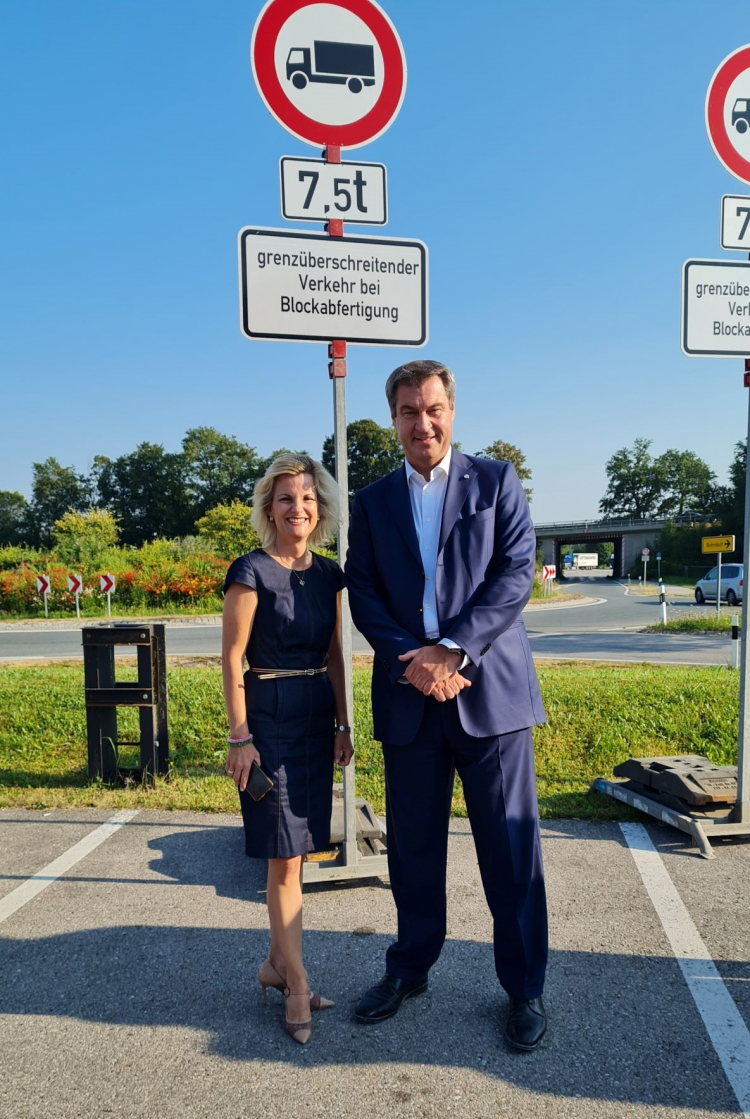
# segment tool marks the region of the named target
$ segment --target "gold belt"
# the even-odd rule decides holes
[[[318,668],[300,669],[278,669],[260,668],[252,667],[251,671],[258,676],[259,679],[267,679],[282,678],[300,676],[311,676],[327,672],[327,666]]]

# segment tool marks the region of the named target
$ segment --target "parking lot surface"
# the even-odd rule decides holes
[[[449,936],[426,995],[405,1004],[397,1017],[377,1027],[357,1026],[350,1014],[361,990],[382,975],[384,950],[395,934],[395,912],[386,881],[305,889],[306,955],[312,986],[337,1002],[334,1009],[314,1016],[314,1037],[306,1047],[295,1045],[282,1031],[283,999],[274,991],[263,1009],[255,973],[267,950],[263,864],[245,859],[238,817],[146,812],[114,815],[101,811],[0,811],[0,1114],[15,1119],[110,1116],[210,1117],[396,1115],[622,1117],[735,1116],[750,1111],[750,1068],[740,1067],[750,1044],[750,923],[747,919],[750,843],[725,844],[706,862],[681,834],[654,826],[545,821],[543,839],[551,922],[551,954],[546,1000],[551,1025],[541,1049],[530,1056],[510,1053],[501,1041],[506,1001],[493,974],[490,918],[484,903],[468,821],[452,820],[449,863]],[[707,956],[692,963],[693,988],[680,964],[680,931]],[[736,1015],[730,1023],[705,1018],[706,999]],[[649,893],[639,858],[655,872]]]

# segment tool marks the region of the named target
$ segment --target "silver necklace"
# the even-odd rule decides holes
[[[300,586],[305,586],[305,580],[304,576],[307,569],[306,567],[302,572],[297,571],[293,566],[290,566],[289,570],[295,575]]]

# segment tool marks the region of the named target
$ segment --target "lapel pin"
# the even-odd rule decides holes
[[[469,478],[469,474],[464,474],[463,477],[466,480],[470,479]]]

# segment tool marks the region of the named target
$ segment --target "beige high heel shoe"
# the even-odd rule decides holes
[[[286,985],[283,979],[267,958],[261,965],[257,973],[257,977],[262,989],[262,1002],[264,1006],[267,1005],[267,988],[271,987],[280,991],[283,993]]]
[[[267,958],[262,964],[258,972],[257,977],[262,989],[262,998],[263,1006],[267,1005],[267,988],[270,987],[284,993],[286,988],[285,981]],[[330,1008],[334,1006],[334,1002],[315,993],[310,993],[310,1009],[316,1011]]]
[[[301,1044],[306,1044],[310,1039],[312,1032],[312,1021],[311,1017],[302,1022],[292,1022],[285,1017],[284,1025],[285,1031],[292,1039]],[[308,995],[312,1001],[312,994],[309,990],[297,991],[292,991],[288,988],[285,988],[283,993],[286,1000],[292,995]]]

